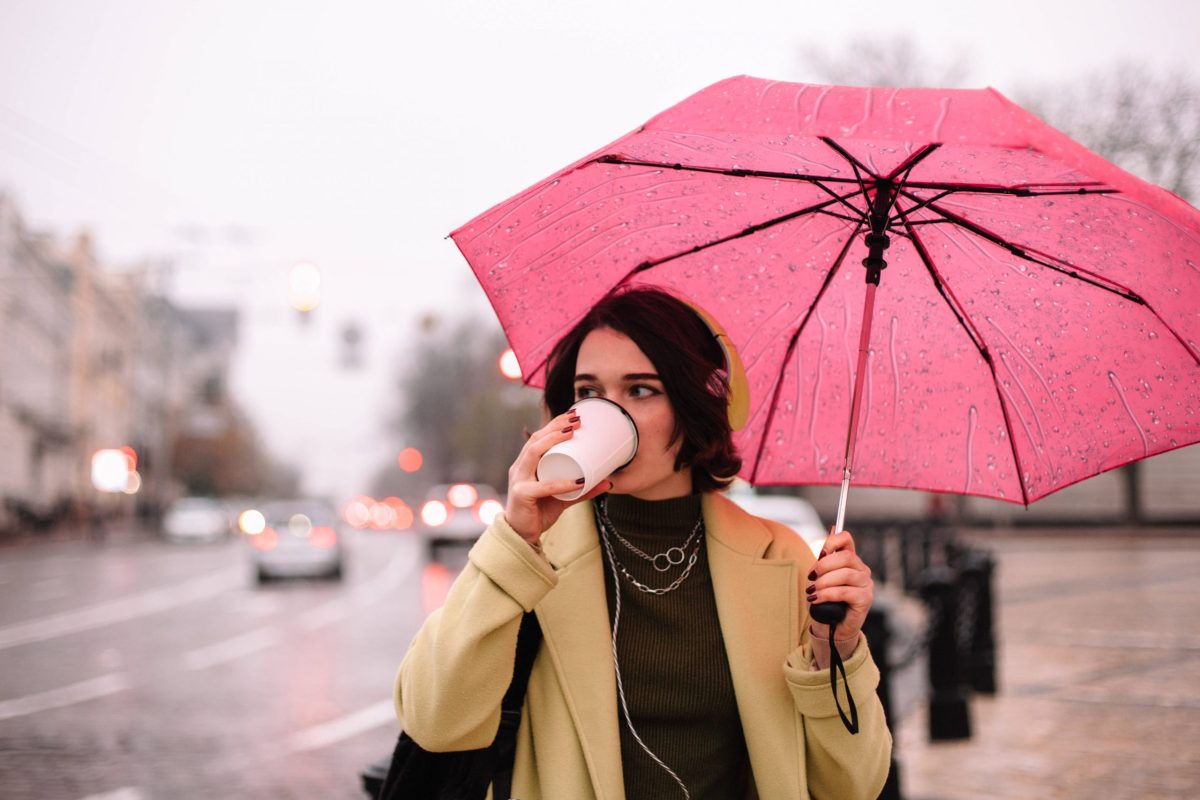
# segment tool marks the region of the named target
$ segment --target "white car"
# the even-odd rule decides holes
[[[257,579],[260,584],[276,578],[297,577],[320,577],[339,581],[343,576],[344,556],[341,521],[333,505],[319,500],[300,499],[269,502],[257,509],[262,515],[263,528],[247,533]]]
[[[448,547],[466,548],[475,542],[495,517],[504,511],[504,500],[490,485],[474,483],[438,484],[429,489],[419,510],[415,528],[425,541],[429,556],[436,560],[439,550]]]
[[[189,497],[179,499],[172,503],[163,519],[163,533],[168,540],[179,542],[210,542],[221,541],[229,537],[232,530],[231,519],[224,505],[218,500],[200,497]]]
[[[730,490],[728,497],[748,512],[756,516],[774,520],[790,527],[809,545],[815,556],[819,553],[829,532],[828,527],[823,524],[812,505],[802,498],[782,495],[760,495],[749,489],[736,487]]]

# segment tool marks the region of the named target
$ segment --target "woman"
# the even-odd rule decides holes
[[[847,532],[831,535],[819,560],[790,528],[747,514],[720,493],[740,466],[727,417],[729,391],[722,351],[708,327],[689,307],[661,291],[642,289],[607,297],[558,343],[550,359],[544,398],[551,419],[529,438],[510,469],[506,510],[480,538],[442,608],[432,614],[418,633],[398,672],[395,696],[398,714],[408,735],[429,751],[485,748],[496,735],[502,696],[510,682],[521,613],[535,609],[544,637],[529,682],[517,745],[512,794],[518,800],[798,798],[875,798],[886,779],[892,742],[875,691],[879,675],[860,630],[874,595],[871,577]],[[568,410],[574,400],[597,395],[627,409],[640,430],[635,460],[576,502],[553,498],[576,488],[571,482],[538,482],[535,467],[548,448],[571,437],[582,422]],[[828,628],[809,619],[812,602],[843,601],[850,607],[835,640],[859,714],[860,732],[852,736],[844,726],[830,689]]]

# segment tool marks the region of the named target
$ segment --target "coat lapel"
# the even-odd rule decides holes
[[[764,558],[774,538],[764,524],[721,495],[710,493],[704,496],[704,510],[708,539],[707,546],[716,602],[739,710],[752,767],[762,786],[764,776],[771,775],[770,784],[786,786],[784,797],[802,797],[800,766],[803,756],[793,702],[783,676],[784,661],[799,643],[799,592],[794,561]]]
[[[610,800],[624,797],[611,637],[603,574],[604,566],[590,503],[580,503],[566,510],[559,522],[543,536],[544,553],[558,573],[558,585],[542,599],[536,609],[547,646],[574,722],[598,798]]]

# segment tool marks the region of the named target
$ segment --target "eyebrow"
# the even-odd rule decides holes
[[[653,380],[661,382],[659,375],[655,373],[631,373],[623,376],[623,380],[627,382],[641,380]],[[584,373],[575,375],[574,382],[589,381],[597,381],[598,379],[595,375]]]

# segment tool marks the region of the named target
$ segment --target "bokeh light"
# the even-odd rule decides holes
[[[422,506],[421,513],[422,522],[426,525],[432,527],[436,527],[446,523],[450,515],[450,509],[445,503],[436,500],[432,500],[427,502]]]
[[[124,492],[129,482],[130,474],[129,457],[119,449],[100,449],[93,454],[91,465],[91,478],[93,486],[99,491],[117,493]]]
[[[474,486],[464,483],[460,483],[451,486],[447,492],[447,497],[451,504],[457,508],[470,508],[479,498],[478,492]]]
[[[488,499],[480,503],[476,512],[479,519],[484,525],[491,525],[495,518],[504,511],[504,506],[498,501],[494,499]]]
[[[288,521],[288,528],[290,533],[298,537],[307,537],[313,527],[313,523],[307,515],[301,514],[293,514]]]
[[[320,272],[316,265],[310,262],[300,262],[293,266],[289,274],[289,300],[292,307],[301,312],[308,312],[314,310],[320,303],[320,287],[321,281]]]
[[[499,359],[499,368],[502,375],[511,380],[519,380],[522,376],[520,365],[513,350],[510,348],[504,351]]]
[[[343,509],[343,518],[348,524],[357,529],[361,529],[368,526],[371,521],[371,508],[375,504],[375,500],[367,496],[358,496],[349,501]]]
[[[388,497],[383,502],[392,510],[392,521],[390,527],[396,530],[406,530],[412,526],[414,519],[414,515],[411,508],[402,499],[395,497]]]
[[[406,447],[400,453],[398,457],[398,464],[401,470],[408,473],[413,473],[419,471],[423,463],[423,455],[417,448],[411,447]]]
[[[244,533],[252,536],[262,533],[266,527],[266,520],[264,515],[259,511],[255,509],[249,509],[244,511],[239,515],[238,522],[239,529]]]

